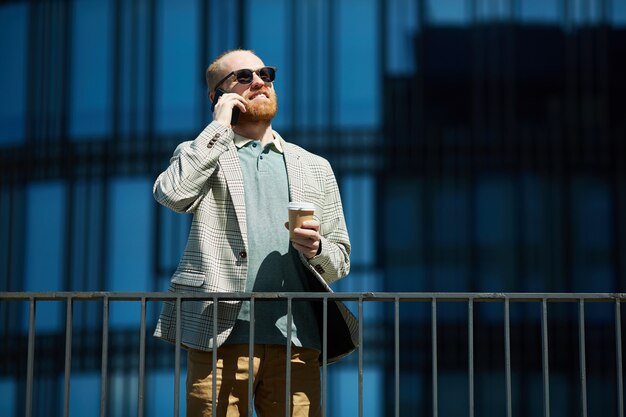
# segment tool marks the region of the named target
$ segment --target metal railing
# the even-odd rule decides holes
[[[176,324],[174,406],[173,414],[178,417],[180,410],[180,399],[181,307],[183,302],[191,300],[202,300],[213,301],[214,311],[214,329],[217,329],[217,307],[219,301],[232,300],[250,300],[251,323],[254,323],[254,300],[286,300],[288,309],[287,340],[291,340],[292,312],[291,308],[293,300],[321,301],[323,306],[322,357],[321,373],[322,389],[322,415],[327,416],[327,320],[329,299],[356,303],[356,315],[359,327],[358,360],[358,415],[363,416],[363,389],[364,327],[363,304],[367,302],[393,303],[394,341],[394,416],[400,416],[400,304],[404,302],[429,303],[431,312],[432,416],[437,417],[439,413],[438,364],[438,305],[444,302],[467,303],[468,416],[473,417],[475,410],[474,327],[474,304],[484,302],[501,303],[503,307],[504,355],[506,417],[513,417],[511,375],[511,303],[541,302],[541,358],[543,393],[543,416],[550,417],[550,373],[549,358],[548,303],[577,303],[580,400],[580,416],[587,417],[587,374],[585,323],[585,306],[589,303],[612,303],[614,312],[615,359],[617,386],[617,413],[619,417],[624,417],[622,357],[621,305],[626,299],[626,294],[620,293],[378,293],[238,293],[176,294],[161,292],[126,293],[102,292],[0,292],[0,302],[20,300],[29,302],[28,338],[25,416],[32,417],[34,365],[36,304],[40,301],[62,301],[66,302],[63,415],[69,415],[72,350],[73,301],[98,300],[103,303],[100,409],[100,416],[105,417],[108,396],[107,387],[109,352],[109,301],[133,301],[141,304],[140,322],[139,369],[137,400],[138,404],[137,415],[143,417],[144,411],[146,330],[146,303],[169,300],[175,302],[177,317]],[[286,382],[286,412],[289,417],[291,375],[290,370],[290,361],[286,360],[287,369]],[[254,328],[251,324],[249,356],[253,356]],[[249,378],[248,403],[252,408],[252,378]],[[216,368],[216,347],[213,347],[213,375]],[[291,358],[291,346],[287,344],[287,358]],[[215,399],[216,392],[214,383],[213,394]]]

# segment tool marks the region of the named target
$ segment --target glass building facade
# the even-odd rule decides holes
[[[626,292],[626,3],[622,0],[75,0],[3,1],[0,13],[0,291],[165,291],[186,241],[190,218],[158,206],[151,196],[152,184],[178,143],[194,138],[211,119],[203,70],[222,51],[239,47],[254,49],[266,64],[279,67],[275,84],[280,108],[273,127],[285,138],[329,159],[337,175],[353,247],[351,275],[334,286],[335,291]],[[401,415],[432,415],[430,375],[430,309],[424,303],[406,303],[401,306]],[[113,302],[110,308],[109,416],[136,416],[139,303]],[[65,306],[57,302],[42,302],[37,305],[34,416],[62,415]],[[71,415],[99,415],[102,304],[78,301],[74,306]],[[392,308],[383,304],[365,304],[364,416],[393,415],[394,395],[390,379],[393,357]],[[461,415],[467,413],[467,310],[452,303],[439,307],[439,416]],[[532,416],[541,413],[540,306],[530,303],[511,310],[515,415]],[[0,309],[0,415],[24,415],[28,303],[2,301]],[[504,415],[502,388],[501,309],[489,304],[476,306],[476,415]],[[615,360],[604,348],[613,344],[611,306],[599,305],[588,307],[589,415],[617,415]],[[575,305],[550,306],[551,341],[561,347],[551,359],[553,416],[579,415],[571,399],[579,394],[575,383],[578,352],[568,343],[576,338]],[[146,351],[146,415],[172,415],[174,347],[149,339]],[[357,415],[356,358],[349,358],[329,369],[329,416]],[[148,304],[148,322],[152,329],[159,311],[158,303]]]

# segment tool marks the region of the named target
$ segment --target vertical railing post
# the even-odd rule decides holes
[[[544,417],[550,417],[550,407],[549,384],[549,358],[548,335],[547,308],[547,300],[543,298],[541,307],[542,315],[541,321],[542,335],[542,361],[543,375]]]
[[[36,301],[34,297],[29,298],[29,328],[28,341],[27,374],[26,399],[25,410],[25,417],[32,417],[32,404],[33,384],[34,362],[35,338],[35,323]]]
[[[512,406],[511,383],[511,361],[510,338],[510,307],[509,298],[507,297],[504,304],[504,313],[505,341],[505,363],[506,385],[506,409],[507,417],[512,417]]]
[[[394,302],[394,346],[395,350],[394,354],[395,382],[395,417],[400,417],[400,337],[399,333],[400,331],[399,308],[399,297],[396,296]]]
[[[146,325],[146,298],[141,296],[140,328],[139,367],[138,396],[138,417],[143,417],[144,413],[145,369],[145,347]]]
[[[109,319],[109,298],[105,295],[103,299],[103,314],[102,337],[101,367],[101,378],[100,401],[100,417],[105,417],[106,415],[108,378],[108,341]]]
[[[618,413],[619,417],[624,417],[624,406],[623,383],[623,374],[622,351],[622,342],[621,319],[621,308],[620,299],[616,297],[615,304],[615,327],[616,349],[616,370],[617,386],[618,408]]]
[[[287,302],[287,332],[286,355],[286,374],[285,413],[285,417],[291,417],[291,356],[292,332],[293,321],[292,312],[292,297],[288,295]]]
[[[248,413],[251,417],[253,414],[253,393],[254,371],[254,352],[255,330],[255,299],[254,294],[251,294],[250,299],[250,309],[249,307],[250,315],[249,342],[248,365],[248,390],[247,394],[248,400]]]
[[[176,297],[176,302],[175,307],[176,313],[175,346],[175,373],[174,380],[175,378],[174,395],[174,417],[179,417],[180,389],[180,355],[182,334],[181,324],[182,304],[182,300],[180,295]]]
[[[470,297],[468,300],[468,392],[469,414],[470,417],[474,417],[474,337],[473,308],[474,304],[474,300]]]
[[[323,323],[322,346],[322,417],[326,417],[327,407],[327,354],[328,356],[327,347],[328,325],[328,298],[326,295],[323,299]]]
[[[580,371],[581,393],[581,407],[582,417],[587,417],[587,392],[586,369],[586,360],[585,337],[585,320],[584,301],[581,297],[579,301],[579,355]]]
[[[363,416],[363,355],[364,357],[363,348],[363,339],[364,341],[363,332],[364,327],[363,320],[363,296],[361,295],[358,299],[358,323],[359,333],[358,338],[359,338],[358,361],[358,416],[361,417]]]
[[[66,335],[65,342],[65,358],[64,381],[64,417],[69,417],[70,399],[70,390],[72,345],[72,311],[73,301],[71,296],[67,297],[66,312],[66,320],[65,331]]]
[[[438,367],[437,360],[438,362],[437,351],[437,302],[436,298],[432,298],[431,305],[431,322],[432,354],[432,387],[433,417],[438,417]]]
[[[213,327],[212,350],[212,412],[211,416],[217,416],[217,405],[218,407],[217,390],[217,346],[218,322],[218,298],[214,296],[213,299]]]

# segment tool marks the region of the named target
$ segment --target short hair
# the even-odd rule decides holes
[[[220,66],[222,58],[232,53],[239,52],[249,52],[256,56],[255,52],[253,50],[243,49],[234,49],[221,53],[207,68],[205,74],[207,85],[207,97],[213,91],[215,86],[223,76],[220,72],[221,67]]]

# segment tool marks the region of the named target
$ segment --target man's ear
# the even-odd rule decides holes
[[[207,95],[210,101],[212,102],[213,100],[213,98],[215,94],[215,92],[211,90],[208,90],[207,93]]]

